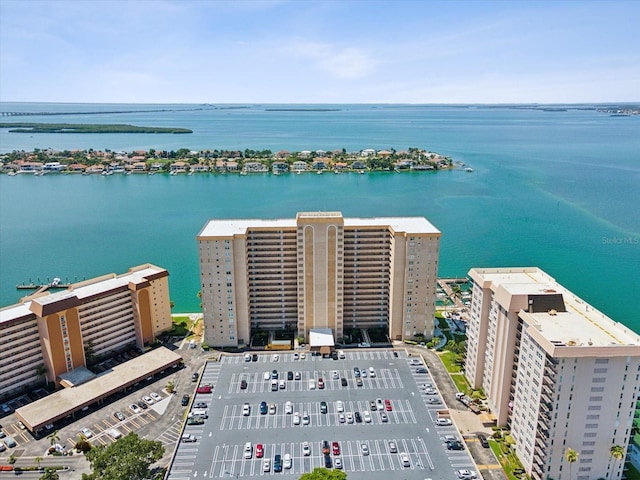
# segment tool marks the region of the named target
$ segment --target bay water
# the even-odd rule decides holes
[[[435,172],[301,175],[140,175],[84,176],[78,175],[0,176],[0,306],[14,303],[20,296],[15,284],[52,280],[74,281],[111,272],[123,273],[130,266],[150,262],[169,269],[171,296],[177,312],[199,311],[196,235],[209,218],[293,218],[298,211],[338,210],[345,216],[424,216],[443,232],[439,276],[464,276],[471,267],[538,266],[606,314],[640,332],[640,319],[635,304],[640,294],[640,117],[612,117],[587,106],[569,106],[564,111],[510,106],[316,105],[261,106],[133,105],[0,104],[0,111],[75,112],[61,116],[2,117],[6,122],[128,123],[138,125],[192,128],[193,135],[65,134],[19,134],[0,129],[0,152],[38,148],[135,150],[226,149],[316,150],[386,148],[400,150],[416,147],[438,152],[473,168],[472,174],[461,169]]]

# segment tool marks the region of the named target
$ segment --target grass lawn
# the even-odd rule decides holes
[[[457,373],[461,372],[461,367],[455,363],[456,356],[458,355],[450,351],[443,351],[439,356],[446,368],[449,373]]]
[[[503,454],[499,443],[494,440],[489,439],[489,443],[492,450],[502,466],[503,470],[506,474],[509,480],[519,480],[521,477],[513,475],[513,470],[522,468],[520,462],[515,458],[515,454],[507,455]]]
[[[177,316],[172,318],[173,325],[171,330],[167,332],[168,335],[175,336],[185,336],[190,334],[190,329],[192,323],[188,316]]]
[[[634,467],[631,463],[627,463],[626,465],[628,469],[625,473],[627,480],[640,480],[640,471]]]
[[[459,392],[467,392],[470,386],[469,385],[466,379],[463,374],[451,374],[450,376],[457,388]]]

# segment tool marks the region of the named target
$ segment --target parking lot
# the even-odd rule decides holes
[[[181,433],[186,436],[178,445],[169,474],[171,480],[202,478],[243,478],[277,474],[296,478],[318,466],[341,467],[351,479],[391,478],[418,479],[430,478],[434,480],[456,478],[457,469],[468,469],[472,475],[477,474],[464,442],[449,421],[441,398],[425,365],[407,357],[403,351],[358,349],[344,352],[344,358],[334,359],[317,356],[285,353],[250,356],[223,356],[220,362],[207,362],[199,378],[199,385],[212,384],[212,392],[195,395],[191,405],[201,403],[199,410],[202,420],[192,421]],[[325,440],[331,447],[328,456],[322,452]]]

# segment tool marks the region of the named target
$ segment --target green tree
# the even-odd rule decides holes
[[[16,463],[17,459],[17,457],[13,453],[9,456],[8,460],[9,464],[14,465]]]
[[[578,459],[578,453],[574,450],[570,448],[566,450],[565,454],[565,458],[569,464],[569,479],[571,479],[571,475],[572,463],[575,463]]]
[[[36,456],[34,460],[36,463],[39,469],[40,463],[42,461],[42,457],[38,456]]]
[[[619,445],[613,445],[610,449],[610,454],[612,458],[613,456],[614,461],[612,469],[612,475],[614,471],[615,473],[616,463],[619,461],[623,459],[625,455],[625,448]]]
[[[175,385],[173,381],[169,381],[166,385],[165,388],[167,392],[172,393],[175,389]]]
[[[46,376],[47,372],[47,370],[44,364],[40,364],[35,367],[35,372],[38,377],[44,377],[45,383],[47,386],[48,384],[48,380]]]
[[[347,480],[347,474],[340,470],[331,470],[321,467],[316,467],[312,472],[306,473],[301,476],[299,480]]]
[[[52,446],[57,443],[60,439],[59,435],[57,430],[54,431],[46,437],[46,438],[50,440],[50,445]]]
[[[98,446],[91,449],[86,455],[94,473],[82,475],[82,480],[143,480],[151,477],[150,465],[162,458],[165,450],[161,442],[142,439],[131,431],[128,435],[107,446]]]
[[[51,468],[45,468],[45,472],[44,473],[40,478],[40,480],[59,480],[59,475],[56,470],[57,469]]]

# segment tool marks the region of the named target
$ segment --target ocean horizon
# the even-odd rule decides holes
[[[443,232],[439,276],[464,276],[472,267],[538,266],[603,313],[640,333],[640,321],[633,306],[640,293],[637,273],[640,256],[640,116],[613,117],[596,109],[599,104],[564,105],[568,108],[539,108],[535,105],[334,105],[312,104],[310,110],[299,104],[272,109],[273,104],[227,105],[235,108],[214,108],[210,106],[151,104],[156,112],[142,111],[140,104],[1,103],[1,113],[18,107],[32,113],[48,111],[72,114],[2,117],[2,122],[93,123],[125,123],[143,126],[191,128],[194,134],[14,134],[0,128],[0,152],[40,149],[176,150],[180,148],[200,149],[345,150],[425,148],[473,167],[473,174],[460,169],[437,172],[303,175],[232,175],[196,174],[192,176],[146,175],[116,176],[47,175],[43,177],[0,175],[0,305],[10,305],[20,298],[16,284],[56,277],[73,281],[113,272],[121,273],[131,266],[148,262],[167,268],[176,312],[199,311],[196,235],[209,218],[284,218],[304,210],[339,210],[346,216],[424,216]],[[86,113],[107,105],[112,112]]]

